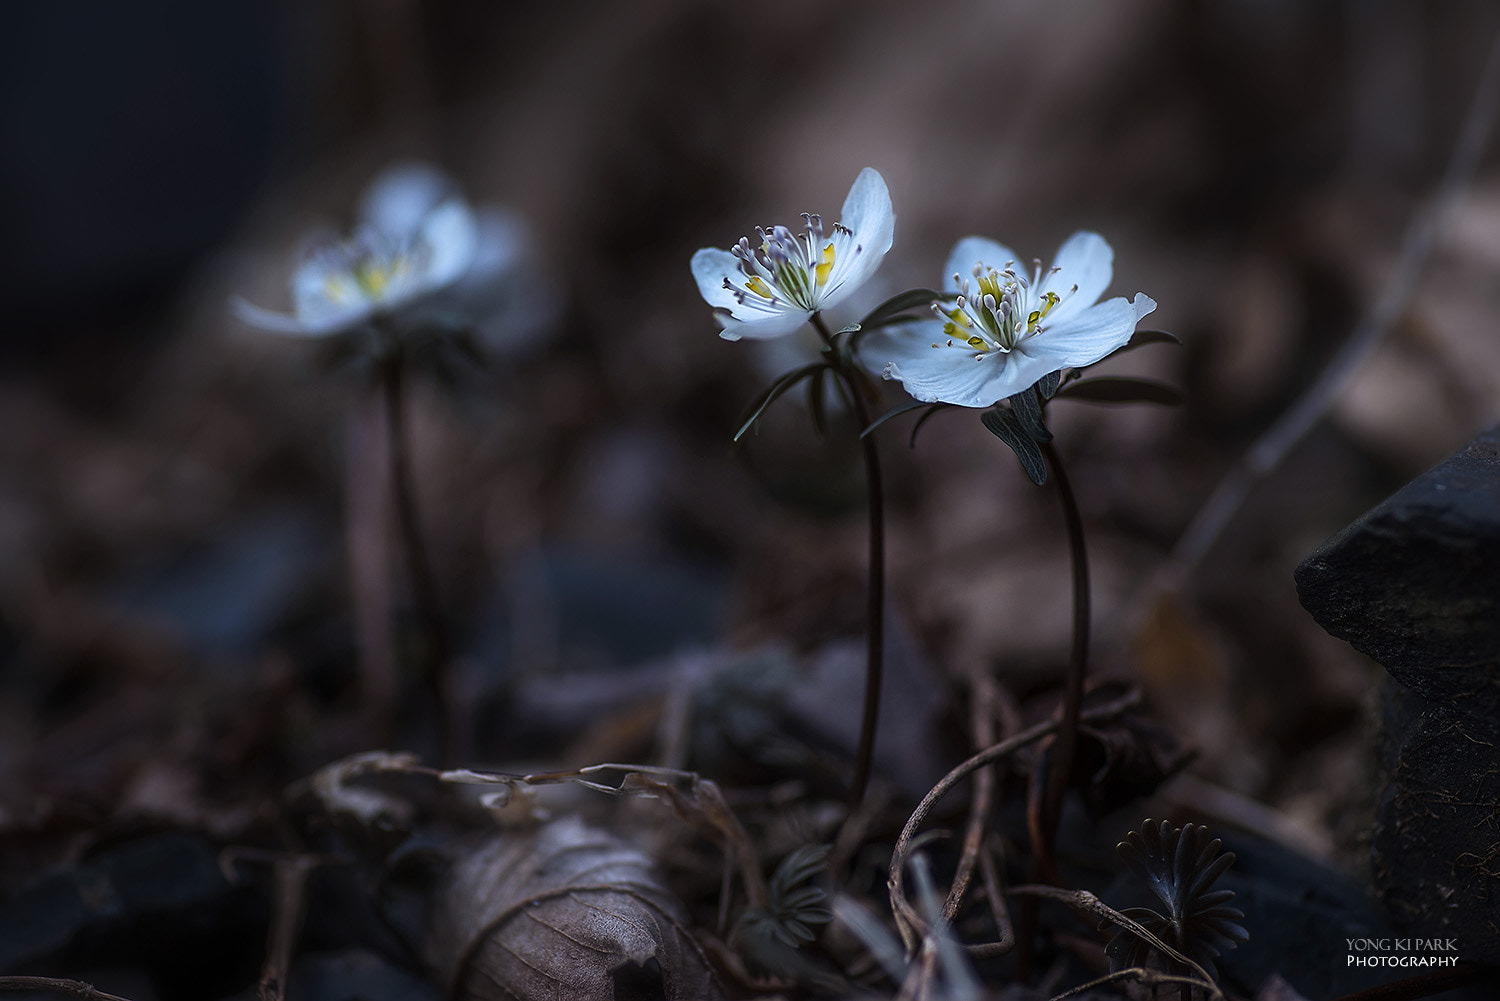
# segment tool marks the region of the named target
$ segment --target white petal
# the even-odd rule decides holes
[[[522,262],[529,241],[525,224],[516,213],[499,208],[485,207],[476,212],[476,247],[470,267],[461,280],[462,286],[485,285],[516,269]]]
[[[972,270],[976,264],[983,264],[986,268],[1004,269],[1007,263],[1016,260],[1014,252],[1009,248],[993,240],[976,236],[970,236],[960,240],[951,251],[940,284],[935,288],[946,294],[958,291],[953,286],[953,275],[957,274],[964,279],[973,281]]]
[[[893,235],[895,218],[888,190],[882,176],[873,168],[866,167],[860,173],[851,187],[841,210],[840,222],[863,238],[868,234],[870,244],[876,254],[884,254],[889,248]],[[883,236],[885,244],[879,243]]]
[[[1080,231],[1071,236],[1059,249],[1053,261],[1054,270],[1043,276],[1038,293],[1055,292],[1062,300],[1049,314],[1049,319],[1054,326],[1094,305],[1112,280],[1113,250],[1103,237],[1094,232]],[[1070,291],[1076,284],[1077,292]]]
[[[230,300],[231,309],[234,315],[243,322],[261,329],[281,333],[303,336],[317,336],[319,332],[310,330],[294,316],[265,309],[238,297]]]
[[[724,279],[738,272],[738,259],[730,252],[717,248],[703,248],[694,253],[691,262],[692,273],[696,281],[701,295],[711,308],[733,310],[738,305],[733,291],[724,287]]]
[[[451,199],[431,211],[421,223],[420,237],[430,250],[431,256],[418,288],[412,289],[412,294],[444,287],[460,279],[473,263],[479,241],[479,230],[474,214],[462,199]]]
[[[720,336],[727,340],[751,339],[756,340],[780,337],[795,331],[807,321],[809,313],[802,310],[763,314],[763,318],[743,321],[732,316],[716,312],[715,317],[722,327]]]
[[[835,305],[862,286],[876,270],[893,243],[895,219],[887,187],[877,170],[867,167],[858,175],[841,209],[840,222],[853,233],[852,239],[843,251],[844,260],[835,262],[835,271],[829,277],[830,292],[824,296],[820,304],[823,309]]]
[[[860,360],[866,367],[900,381],[911,396],[922,402],[942,402],[977,408],[987,407],[1030,386],[1052,370],[1017,352],[1007,354],[997,351],[978,353],[962,344],[948,347],[940,324],[925,323],[884,329],[870,333],[860,342]]]
[[[1050,325],[1039,334],[1021,341],[1017,350],[1047,367],[1041,374],[1067,367],[1079,367],[1096,362],[1128,342],[1140,319],[1154,310],[1157,303],[1144,293],[1137,293],[1133,301],[1118,297],[1096,304],[1064,324]]]
[[[454,183],[445,173],[430,165],[417,162],[394,165],[382,172],[367,188],[361,200],[360,215],[362,220],[384,234],[399,239],[416,236],[429,213],[457,189]]]

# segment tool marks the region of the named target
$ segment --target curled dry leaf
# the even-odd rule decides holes
[[[646,854],[607,833],[588,828],[575,818],[566,818],[529,831],[496,834],[456,861],[435,895],[426,956],[455,1001],[484,1001],[554,999],[613,1001],[617,998],[720,999],[725,994],[688,929],[682,907],[659,880]]]

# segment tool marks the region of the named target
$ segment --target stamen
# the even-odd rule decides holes
[[[833,267],[836,255],[833,243],[829,243],[823,251],[822,260],[816,267],[816,280],[817,284],[820,288],[826,284]]]

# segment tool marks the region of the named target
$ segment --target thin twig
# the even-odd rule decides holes
[[[943,909],[943,917],[951,923],[956,917],[969,884],[983,843],[986,821],[992,806],[995,786],[995,775],[993,769],[982,769],[975,776],[975,783],[959,861]],[[993,679],[981,668],[975,667],[970,673],[970,695],[971,733],[974,747],[979,751],[995,743],[994,720],[992,705],[995,686]]]
[[[971,773],[1003,759],[1020,749],[1054,732],[1059,725],[1056,719],[1041,722],[976,754],[950,771],[925,795],[907,821],[894,847],[887,880],[893,912],[907,948],[914,948],[921,936],[922,922],[905,896],[903,873],[906,861],[913,849],[917,830],[926,819],[938,801]],[[1138,704],[1139,692],[1132,691],[1106,704],[1084,711],[1080,718],[1090,721],[1112,717]]]
[[[1181,963],[1197,974],[1197,985],[1205,988],[1211,996],[1222,999],[1223,994],[1203,967],[1194,960],[1166,943],[1144,926],[1122,913],[1106,905],[1094,894],[1085,890],[1065,890],[1045,885],[1025,885],[1012,888],[1010,893],[1057,900],[1076,910],[1110,922],[1138,936],[1164,955]]]
[[[274,879],[273,910],[268,937],[267,950],[258,985],[258,1001],[283,1001],[291,958],[303,919],[305,888],[308,874],[322,862],[318,857],[298,854],[277,857],[273,869]]]
[[[1077,996],[1095,988],[1123,980],[1135,980],[1147,985],[1170,984],[1175,983],[1187,988],[1195,987],[1206,987],[1216,992],[1218,990],[1196,978],[1159,972],[1140,967],[1130,967],[1106,975],[1077,986],[1052,997],[1049,1001],[1060,1001]]]
[[[860,435],[860,443],[867,488],[869,552],[866,620],[867,642],[867,666],[860,733],[851,783],[848,812],[850,818],[856,814],[865,794],[872,766],[881,695],[883,664],[883,628],[885,579],[884,502],[879,452],[874,435]],[[814,312],[809,319],[828,348],[835,372],[844,384],[861,431],[871,424],[863,383],[857,371],[851,371],[820,313]]]
[[[1173,551],[1164,577],[1169,589],[1177,589],[1196,568],[1256,484],[1278,466],[1290,449],[1321,419],[1354,374],[1402,312],[1414,291],[1439,229],[1471,183],[1500,107],[1500,38],[1497,34],[1479,79],[1451,158],[1428,206],[1415,215],[1404,234],[1393,273],[1381,296],[1312,386],[1256,442],[1227,473],[1194,518]]]
[[[911,859],[914,880],[927,924],[922,950],[925,956],[929,951],[935,954],[943,975],[945,1001],[965,1001],[979,997],[980,985],[964,951],[952,932],[950,922],[944,918],[926,857],[918,854]]]
[[[128,1001],[120,996],[101,991],[86,982],[70,979],[33,976],[2,976],[0,980],[0,991],[15,992],[49,992],[77,997],[83,1001]]]
[[[967,947],[970,956],[976,959],[992,958],[1007,954],[1015,948],[1017,940],[1000,884],[999,867],[994,857],[996,853],[992,848],[982,852],[980,859],[981,871],[986,894],[996,926],[998,937],[996,941],[971,945]]]
[[[716,783],[693,772],[657,766],[622,763],[601,763],[581,768],[523,775],[460,769],[436,773],[439,781],[460,784],[499,785],[508,791],[519,787],[571,783],[612,795],[651,798],[666,802],[681,820],[701,833],[722,843],[727,857],[736,865],[747,895],[748,907],[765,908],[769,899],[769,889],[759,868],[758,853],[754,843],[728,804]],[[617,786],[591,777],[613,772],[624,773]],[[686,783],[686,790],[677,787],[673,782]]]

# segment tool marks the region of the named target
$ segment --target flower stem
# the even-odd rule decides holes
[[[882,686],[884,633],[883,628],[885,582],[884,499],[878,447],[872,434],[860,437],[867,491],[869,538],[866,626],[867,636],[867,666],[861,725],[849,798],[849,814],[851,819],[862,803],[871,773]],[[834,339],[820,313],[814,312],[810,321],[828,347],[834,370],[845,386],[861,431],[871,424],[863,383],[834,344]]]
[[[422,540],[415,498],[405,417],[405,359],[399,347],[392,346],[386,351],[380,361],[380,374],[386,405],[391,455],[392,488],[395,502],[398,532],[408,567],[416,610],[426,640],[424,678],[434,705],[438,742],[445,756],[451,755],[447,674],[451,656],[451,646],[426,548]]]
[[[1034,846],[1039,869],[1055,874],[1052,849],[1058,826],[1063,800],[1075,760],[1079,722],[1088,662],[1090,623],[1090,588],[1088,564],[1082,520],[1068,476],[1055,447],[1049,442],[1040,444],[1057,485],[1068,534],[1072,568],[1073,596],[1073,618],[1072,645],[1061,720],[1056,740],[1056,748],[1045,794],[1042,800],[1040,842]]]

